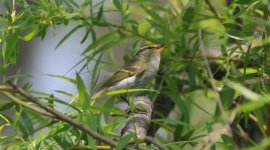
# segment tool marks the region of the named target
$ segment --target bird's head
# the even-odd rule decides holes
[[[149,44],[151,45],[147,45],[141,48],[137,51],[135,55],[140,56],[149,56],[159,54],[164,50],[165,46],[163,43],[163,45],[157,44]]]

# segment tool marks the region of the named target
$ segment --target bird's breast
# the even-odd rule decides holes
[[[126,78],[120,81],[116,84],[108,88],[110,89],[107,90],[114,90],[123,89],[127,89],[132,88],[134,83],[135,83],[136,78],[135,76],[131,76],[131,77]]]

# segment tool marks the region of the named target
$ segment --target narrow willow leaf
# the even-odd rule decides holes
[[[134,133],[129,133],[129,134],[124,136],[119,139],[117,147],[114,149],[119,150],[123,150],[128,143],[135,135]]]
[[[253,32],[246,32],[230,29],[229,29],[226,34],[227,36],[233,39],[243,41],[248,40],[254,38],[254,35],[257,33]]]
[[[157,13],[158,12],[147,8],[143,6],[142,6],[146,13],[150,16],[152,16],[150,17],[154,19],[153,20],[157,21],[161,26],[163,24],[165,20],[163,18],[159,17],[161,16]]]
[[[110,134],[115,134],[114,131],[118,128],[122,126],[126,123],[127,123],[128,120],[130,120],[130,118],[128,118],[124,119],[118,120],[104,126],[103,127],[105,133]]]
[[[82,54],[83,55],[84,55],[94,48],[98,47],[99,45],[104,44],[105,41],[108,41],[114,37],[117,33],[116,31],[112,31],[114,32],[110,32],[106,34],[105,34],[96,40],[87,47]]]
[[[77,83],[76,80],[73,79],[65,76],[58,75],[46,74],[46,75],[58,78],[62,79],[69,82],[73,84],[76,84]]]
[[[80,43],[81,43],[81,44],[85,42],[85,41],[88,37],[89,33],[93,30],[95,29],[89,28],[88,28],[85,34]]]
[[[95,131],[97,131],[98,126],[96,118],[94,115],[90,110],[86,110],[85,123],[87,126]],[[91,136],[87,136],[88,141],[90,146],[95,146],[95,144],[96,140],[92,137]]]
[[[243,104],[242,104],[234,109],[233,108],[233,112],[241,113],[242,112],[249,112],[262,108],[265,104],[267,102],[263,101],[255,101],[257,102],[253,101],[248,101],[250,102],[247,102]]]
[[[9,120],[1,114],[0,115],[0,119],[8,124],[10,124]]]
[[[3,106],[0,107],[0,111],[4,111],[9,109],[14,106],[14,103],[13,102],[9,102],[3,105],[1,104]]]
[[[7,37],[7,41],[6,48],[7,49],[6,53],[5,58],[11,62],[11,64],[15,64],[16,63],[16,59],[18,54],[18,38],[20,31],[20,29],[19,29],[15,31],[12,35]]]
[[[263,97],[260,95],[241,85],[237,83],[231,81],[227,81],[226,84],[229,88],[230,87],[236,91],[238,91],[239,92],[249,100],[254,101],[258,101],[263,100]]]
[[[80,104],[83,108],[85,110],[89,108],[90,104],[90,95],[82,79],[78,73],[76,73],[77,89],[77,90],[79,94],[79,100]]]
[[[9,14],[11,14],[11,8],[9,2],[11,1],[7,0],[3,0],[3,5],[5,9],[6,9]]]
[[[77,112],[81,112],[80,109],[79,109],[75,106],[58,98],[54,97],[52,98],[45,98],[48,100],[62,104],[63,104],[70,107],[70,108],[74,108],[72,109],[77,110]]]
[[[62,38],[59,42],[56,47],[57,48],[71,35],[77,30],[82,27],[83,27],[83,25],[79,25],[75,27]]]
[[[119,0],[113,0],[113,3],[118,10],[122,10],[122,6]]]
[[[29,41],[38,34],[39,30],[39,26],[35,26],[31,32],[26,35],[22,37],[20,38],[25,41]]]
[[[76,99],[76,95],[74,95],[71,93],[65,91],[59,90],[55,90],[55,92],[62,94],[74,99],[75,97]]]
[[[53,137],[54,141],[58,143],[59,146],[61,146],[61,148],[66,149],[73,147],[72,146],[69,141],[67,141],[66,137],[64,137],[61,135],[56,135],[54,136]]]
[[[195,11],[193,7],[189,7],[185,12],[183,18],[183,22],[184,20],[183,25],[183,26],[186,30],[189,29],[190,25],[193,20],[194,15]]]
[[[253,1],[251,0],[236,0],[232,3],[241,4],[248,4]]]
[[[24,110],[21,114],[20,121],[23,126],[24,126],[27,131],[27,133],[30,135],[28,136],[33,136],[34,132],[33,124],[32,120],[29,116]]]
[[[91,78],[91,88],[92,90],[95,86],[99,76],[99,74],[97,74],[99,70],[98,69],[99,65],[101,61],[101,59],[103,55],[103,53],[101,53],[98,58],[95,62],[95,66],[94,66]]]
[[[149,89],[125,89],[121,90],[118,90],[110,91],[106,93],[101,95],[102,96],[110,96],[117,95],[125,93],[130,93],[137,92],[146,91],[159,93],[160,92],[155,90]]]
[[[98,10],[97,21],[98,21],[102,18],[103,14],[103,10],[104,12],[103,7],[103,3],[100,7],[99,12]]]
[[[14,115],[13,121],[13,125],[16,126],[20,117],[22,112],[22,108],[20,106],[16,106],[15,109],[16,111]]]

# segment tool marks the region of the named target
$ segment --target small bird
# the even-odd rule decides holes
[[[117,71],[101,86],[93,96],[94,99],[104,92],[107,91],[125,89],[136,88],[144,86],[157,72],[159,68],[160,60],[160,53],[164,50],[165,46],[164,45],[156,44],[151,44],[143,47],[138,50],[129,62],[122,67],[122,68]]]

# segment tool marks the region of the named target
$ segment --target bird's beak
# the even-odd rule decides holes
[[[163,45],[159,45],[156,50],[156,51],[160,53],[161,52],[166,48],[165,44],[161,44]]]

